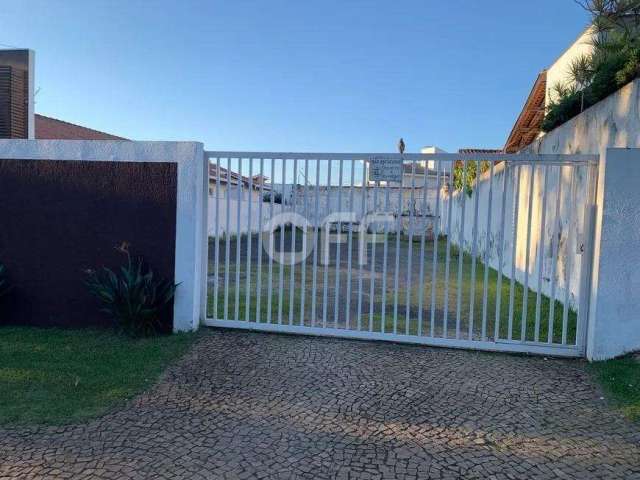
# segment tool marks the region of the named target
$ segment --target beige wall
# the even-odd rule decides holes
[[[556,99],[554,92],[555,85],[560,84],[571,84],[569,77],[569,71],[572,61],[581,56],[590,54],[593,49],[590,43],[594,33],[593,27],[589,27],[583,31],[572,45],[560,55],[560,57],[547,69],[547,91],[545,105],[547,108],[551,101]]]

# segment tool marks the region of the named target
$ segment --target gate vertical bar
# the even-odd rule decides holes
[[[353,219],[351,219],[349,223],[348,242],[347,274],[347,292],[345,318],[345,327],[348,331],[350,328],[351,301],[352,283],[352,250],[353,228]],[[349,200],[349,206],[351,215],[355,213],[354,202],[355,164],[356,160],[354,158],[351,163],[350,187]]]
[[[364,263],[364,258],[366,254],[368,239],[366,243],[364,237],[368,235],[365,229],[360,228],[358,243],[358,258],[359,264],[358,287],[357,318],[357,329],[359,332],[362,328],[362,307],[363,285]],[[360,221],[361,227],[366,218],[367,210],[368,186],[367,182],[368,178],[367,173],[367,161],[363,159],[362,195],[362,202],[361,206],[362,210],[362,215]]]
[[[397,335],[398,325],[398,311],[399,279],[400,256],[402,225],[403,198],[404,162],[402,165],[402,175],[399,187],[398,202],[398,208],[396,226],[396,251],[395,260],[394,283],[394,296],[393,319],[393,333]]]
[[[376,225],[373,231],[371,246],[372,246],[371,261],[370,289],[369,310],[369,319],[368,326],[370,332],[373,331],[373,323],[375,292],[375,268],[377,244],[377,227]],[[374,215],[377,208],[377,197],[380,184],[379,181],[374,183],[373,200],[373,205]]]
[[[479,159],[476,164],[476,175],[474,183],[474,188],[473,192],[475,196],[472,235],[472,257],[471,274],[470,297],[470,302],[468,328],[468,335],[469,341],[473,339],[474,316],[475,302],[476,273],[477,257],[478,218],[479,210],[479,199],[480,195],[479,188],[479,180],[481,172],[481,164]]]
[[[460,222],[460,226],[458,244],[458,260],[457,283],[456,318],[456,325],[455,338],[460,339],[462,303],[462,293],[463,287],[462,282],[462,278],[464,263],[464,248],[465,218],[466,195],[468,168],[468,161],[464,159],[463,164],[462,186],[460,191],[462,207],[461,205]]]
[[[259,172],[260,178],[258,214],[259,219],[258,220],[259,224],[258,229],[258,236],[257,271],[256,298],[256,315],[255,319],[256,323],[261,323],[262,277],[262,254],[263,248],[262,243],[263,221],[264,186],[265,181],[264,178],[264,158],[260,157],[260,161]]]
[[[489,189],[488,198],[487,219],[485,235],[485,240],[483,280],[483,291],[481,339],[482,341],[486,341],[487,337],[487,325],[488,295],[488,283],[490,266],[491,250],[491,245],[490,241],[491,233],[491,227],[493,200],[494,170],[494,162],[490,161],[489,178]]]
[[[251,290],[251,281],[252,239],[252,206],[253,202],[252,198],[253,194],[253,158],[249,156],[248,193],[248,214],[247,225],[248,229],[247,236],[247,248],[246,271],[246,278],[245,321],[250,322],[251,296],[250,297]]]
[[[535,324],[534,341],[537,342],[540,340],[540,325],[542,294],[543,265],[545,253],[545,237],[546,215],[547,202],[548,184],[548,166],[543,166],[544,171],[543,176],[543,188],[542,207],[540,227],[539,238],[538,272],[535,318]]]
[[[441,168],[441,161],[436,161],[436,195],[435,226],[433,240],[432,278],[431,293],[430,326],[430,336],[435,337],[435,323],[436,301],[437,278],[438,251],[440,231],[440,212]]]
[[[521,334],[520,341],[525,343],[526,339],[528,306],[529,286],[529,268],[531,244],[532,215],[533,205],[533,200],[534,192],[533,192],[535,172],[536,169],[534,164],[530,164],[530,172],[528,194],[527,227],[525,247],[526,248],[525,255],[524,281],[523,292],[523,302],[521,320]]]
[[[562,324],[562,345],[567,345],[568,321],[568,315],[570,308],[569,304],[571,284],[571,280],[573,265],[573,248],[575,241],[575,208],[571,208],[575,205],[576,176],[575,173],[575,167],[571,167],[571,178],[569,195],[570,195],[568,204],[570,213],[569,218],[567,237],[567,242],[565,250],[565,290],[563,311]]]
[[[221,189],[220,158],[219,155],[216,159],[216,177],[215,200],[215,261],[214,271],[215,273],[213,309],[213,318],[219,319],[218,310],[219,280],[219,276],[220,250],[219,239],[220,231],[219,226],[220,222],[219,218],[220,210],[219,206]]]
[[[316,323],[317,309],[317,276],[318,256],[319,216],[319,195],[320,173],[320,160],[316,158],[315,187],[314,212],[315,215],[314,220],[314,240],[312,280],[312,294],[311,298],[312,302],[311,313],[311,326],[314,327]]]
[[[289,325],[293,325],[293,317],[295,302],[295,261],[292,261],[290,267],[289,301]],[[293,173],[291,211],[295,214],[296,210],[298,177],[297,164],[297,158],[293,158]],[[291,252],[292,254],[297,251],[296,244],[296,232],[297,228],[295,224],[292,222],[291,242],[292,240]]]
[[[230,265],[230,217],[231,211],[230,207],[231,185],[231,158],[227,158],[227,183],[225,191],[226,195],[226,208],[227,206],[225,237],[226,235],[225,256],[225,269],[224,314],[224,320],[228,320],[229,298],[229,287]]]
[[[518,216],[519,206],[521,171],[521,166],[517,165],[516,169],[517,169],[515,192],[513,198],[514,202],[513,209],[513,223],[512,248],[511,269],[510,288],[509,305],[508,328],[508,340],[512,340],[513,336],[513,321],[514,311],[515,289],[516,259],[517,249],[518,228],[519,218]]]
[[[449,291],[450,269],[451,237],[452,207],[453,202],[454,182],[453,184],[454,162],[452,161],[449,166],[448,192],[447,221],[447,233],[446,248],[445,271],[444,292],[443,323],[443,338],[447,339],[448,335]]]
[[[494,341],[498,341],[500,337],[501,306],[502,298],[502,283],[503,271],[504,249],[505,247],[504,240],[506,213],[507,191],[508,186],[507,181],[509,174],[510,164],[504,160],[502,189],[501,206],[498,247],[499,251],[498,268],[498,274],[496,292],[496,303],[494,329]],[[515,186],[512,184],[512,192],[515,192]]]
[[[406,307],[405,330],[405,334],[409,336],[410,330],[411,297],[412,254],[413,256],[413,239],[414,213],[413,211],[415,207],[414,203],[415,201],[415,171],[416,161],[411,161],[411,189],[410,193],[409,216],[408,255],[406,297]]]
[[[422,234],[420,242],[419,278],[418,285],[419,290],[418,309],[418,336],[422,336],[423,332],[423,318],[424,296],[424,276],[425,248],[427,229],[427,207],[428,185],[428,162],[424,162],[423,181],[423,187],[422,191],[423,195],[422,204],[422,219],[423,223],[422,230]]]
[[[329,237],[331,228],[330,224],[324,224],[323,227],[324,230],[323,235],[323,246],[324,250],[323,261],[324,266],[323,277],[323,310],[322,325],[325,329],[327,325],[328,291],[328,276],[330,265],[330,250]],[[333,160],[329,158],[328,163],[327,197],[326,215],[331,214],[331,173]]]
[[[267,300],[268,304],[267,319],[267,323],[272,324],[272,310],[273,304],[272,300],[273,286],[273,258],[275,243],[275,236],[272,228],[269,229],[269,250],[268,273],[268,285]],[[275,186],[275,158],[271,158],[271,181],[270,204],[270,210],[269,215],[271,224],[274,212]]]
[[[236,272],[234,289],[235,293],[235,301],[234,320],[240,320],[239,308],[240,306],[240,277],[241,255],[241,211],[243,182],[242,175],[242,158],[238,158],[237,203],[238,201],[236,223],[237,227],[236,246],[236,264],[235,266]]]
[[[382,293],[381,316],[381,326],[380,331],[385,334],[386,326],[387,289],[387,276],[388,254],[388,245],[389,223],[386,217],[383,232],[383,256],[382,279]],[[390,210],[390,196],[389,190],[390,186],[386,181],[384,190],[385,194],[384,202],[385,216]]]
[[[334,302],[334,329],[338,326],[340,306],[339,304],[340,298],[341,253],[341,236],[342,224],[340,216],[337,223],[336,252],[335,291]],[[338,198],[337,213],[341,213],[342,205],[342,194],[343,172],[343,160],[340,158],[339,163]]]
[[[563,181],[563,165],[558,168],[558,180],[556,190],[557,192],[555,213],[551,247],[552,247],[552,261],[551,284],[549,315],[548,326],[548,336],[547,341],[551,344],[554,340],[555,313],[557,286],[557,265],[560,241],[559,237],[561,230],[561,212]]]
[[[286,199],[286,160],[288,159],[283,156],[282,160],[282,189],[280,207],[281,220],[279,226],[280,243],[279,264],[278,312],[278,325],[282,325],[283,315],[284,278],[284,273],[285,267],[284,263],[285,231],[285,225],[283,216],[284,214]]]
[[[300,326],[304,325],[305,306],[306,294],[306,268],[308,252],[308,237],[309,235],[308,222],[308,166],[309,158],[304,159],[304,172],[303,209],[305,221],[303,239],[303,260],[301,266],[301,293],[300,316]]]

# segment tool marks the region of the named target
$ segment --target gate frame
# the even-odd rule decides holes
[[[201,303],[201,324],[206,326],[256,331],[380,341],[501,352],[524,353],[552,356],[573,357],[584,357],[586,352],[589,327],[589,308],[591,300],[594,243],[596,223],[596,197],[600,156],[595,154],[538,154],[452,153],[404,154],[370,153],[337,153],[226,151],[205,151],[203,157],[206,175],[204,181],[207,200],[203,209],[204,224],[202,230],[204,234],[203,277]],[[224,320],[207,317],[209,244],[207,207],[209,195],[209,167],[211,158],[243,159],[314,160],[367,160],[373,157],[391,158],[413,163],[435,161],[488,161],[492,162],[505,161],[515,164],[521,163],[528,165],[539,161],[548,166],[579,164],[588,164],[588,202],[583,212],[582,252],[581,269],[579,281],[579,300],[575,345],[545,345],[529,341],[497,339],[486,341],[373,332],[335,328],[302,326],[239,320]]]

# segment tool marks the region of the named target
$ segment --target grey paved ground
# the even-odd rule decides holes
[[[379,478],[474,478],[519,479],[558,478],[591,479],[640,478],[640,431],[607,409],[578,362],[327,339],[213,331],[206,333],[190,355],[168,372],[163,382],[123,410],[81,426],[0,430],[0,478]]]

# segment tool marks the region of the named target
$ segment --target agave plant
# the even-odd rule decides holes
[[[145,267],[141,258],[132,260],[129,250],[129,246],[126,242],[116,249],[126,256],[126,262],[117,273],[110,269],[105,267],[98,271],[87,270],[88,278],[85,282],[91,294],[102,303],[102,311],[107,314],[122,331],[134,337],[148,336],[158,333],[161,328],[160,316],[163,309],[174,297],[177,286],[170,281],[155,278],[153,271]]]

